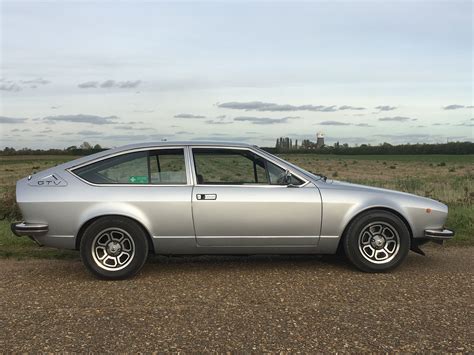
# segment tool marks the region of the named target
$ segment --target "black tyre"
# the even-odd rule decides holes
[[[97,277],[103,279],[124,279],[135,275],[143,266],[147,258],[148,252],[148,243],[146,234],[142,227],[132,220],[123,217],[115,216],[100,218],[93,222],[85,231],[80,244],[80,252],[82,260],[89,271]]]
[[[396,215],[387,211],[373,210],[360,215],[353,220],[346,231],[343,241],[344,250],[346,255],[353,265],[365,272],[384,272],[392,270],[401,264],[406,257],[410,249],[410,234],[408,229],[404,222]]]

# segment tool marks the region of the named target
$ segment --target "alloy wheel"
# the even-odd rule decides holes
[[[390,262],[397,254],[400,248],[400,238],[396,229],[388,223],[379,221],[381,222],[376,222],[370,223],[364,227],[359,235],[358,242],[360,252],[365,259],[372,263],[379,264],[384,264]]]
[[[129,265],[135,254],[135,243],[129,233],[122,229],[118,228],[108,228],[103,230],[97,234],[92,243],[92,255],[96,264],[103,269],[110,271],[117,271],[122,269]]]

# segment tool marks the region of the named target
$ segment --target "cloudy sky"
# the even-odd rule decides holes
[[[84,2],[55,1],[47,2],[1,1],[0,110],[0,146],[47,148],[77,145],[84,141],[110,146],[142,141],[204,139],[227,141],[243,141],[271,147],[278,136],[313,139],[317,131],[324,132],[328,142],[366,143],[441,142],[457,140],[473,140],[473,6],[471,1],[373,1],[251,2],[116,2],[106,1]]]

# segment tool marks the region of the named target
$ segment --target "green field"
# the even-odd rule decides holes
[[[365,155],[353,156],[305,154],[288,154],[281,157],[308,170],[323,174],[334,179],[404,191],[440,200],[448,205],[450,210],[447,225],[456,231],[456,237],[448,244],[467,245],[474,245],[474,155]],[[5,214],[13,218],[21,218],[14,209],[14,185],[17,180],[30,174],[75,158],[71,156],[0,156],[0,191],[2,198],[0,209],[0,217]],[[10,232],[8,219],[0,222],[0,257],[22,257],[65,258],[78,257],[77,253],[37,247],[29,238],[17,238]]]
[[[444,162],[474,164],[474,156],[472,155],[398,155],[337,155],[323,154],[319,155],[315,154],[295,154],[282,154],[286,159],[291,160],[291,156],[300,156],[308,155],[311,157],[316,157],[322,160],[355,160],[368,160],[412,162],[422,161],[430,163],[439,163]]]

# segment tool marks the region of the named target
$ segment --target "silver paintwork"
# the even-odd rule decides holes
[[[351,220],[361,212],[375,208],[382,208],[394,211],[405,219],[414,238],[426,238],[425,230],[442,231],[449,210],[446,205],[430,199],[395,191],[323,179],[258,148],[247,144],[202,142],[159,142],[124,146],[81,158],[32,175],[31,179],[25,178],[17,181],[17,201],[27,223],[48,225],[49,229],[46,234],[34,236],[41,244],[58,248],[77,249],[79,232],[85,224],[95,218],[110,215],[126,216],[139,222],[151,237],[155,253],[166,254],[335,253],[342,234]],[[74,174],[74,169],[96,161],[129,152],[162,148],[183,148],[185,154],[187,183],[183,185],[132,185],[128,184],[98,185],[85,181]],[[279,166],[304,181],[303,185],[296,187],[268,185],[197,185],[191,151],[193,147],[213,147],[239,149],[247,149]],[[54,182],[45,186],[38,181],[54,181],[54,176],[65,182],[54,188]]]

